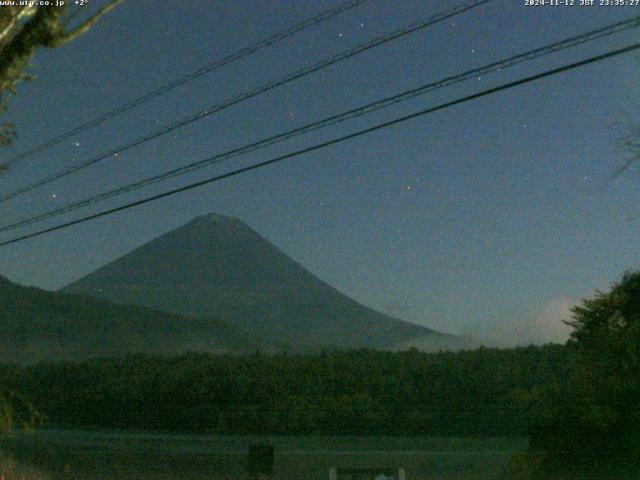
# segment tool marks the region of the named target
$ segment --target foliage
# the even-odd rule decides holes
[[[25,395],[20,387],[21,369],[15,366],[3,366],[0,370],[0,434],[9,432],[15,429],[30,430],[43,423],[44,418]]]
[[[21,465],[11,458],[4,456],[0,451],[0,478],[4,480],[48,480],[48,476],[34,468]]]
[[[560,345],[507,350],[483,349],[468,352],[428,354],[413,350],[396,353],[367,350],[328,352],[312,355],[257,355],[243,356],[190,354],[174,357],[135,356],[87,361],[83,363],[43,364],[20,369],[19,381],[0,376],[0,382],[21,390],[46,415],[53,426],[231,433],[449,435],[524,435],[540,410],[538,399],[548,386],[564,382],[568,373],[566,367],[566,349]]]
[[[596,296],[573,309],[573,319],[570,323],[574,328],[568,347],[575,361],[575,366],[564,397],[546,400],[557,408],[554,414],[539,422],[533,432],[532,447],[536,454],[544,456],[539,471],[541,478],[640,478],[640,272],[627,274],[606,293],[598,292]]]

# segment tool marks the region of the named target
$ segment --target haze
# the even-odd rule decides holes
[[[565,341],[568,332],[561,323],[569,307],[638,265],[638,221],[629,219],[640,214],[640,180],[632,174],[610,178],[628,156],[620,141],[634,123],[633,112],[638,111],[638,56],[631,54],[456,107],[328,149],[50,235],[3,248],[0,272],[15,282],[56,290],[148,241],[210,211],[238,217],[323,280],[362,303],[384,313],[440,331],[475,336],[500,345]],[[137,179],[449,75],[628,17],[633,9],[527,9],[519,2],[496,2],[360,56],[128,152],[101,165],[8,202],[2,210],[2,224]],[[140,0],[123,4],[96,26],[93,34],[59,50],[37,54],[35,74],[43,80],[22,83],[10,111],[20,135],[8,152],[9,157],[173,78],[326,9],[332,2],[219,1],[214,10],[209,2],[162,2]],[[374,2],[370,8],[358,8],[228,68],[202,78],[95,131],[89,131],[19,165],[2,178],[2,190],[27,183],[186,114],[246,90],[380,34],[447,8],[450,1]],[[639,40],[638,29],[410,101],[383,112],[233,162],[243,165],[472,92]],[[207,169],[128,196],[131,200],[227,170],[231,165]]]

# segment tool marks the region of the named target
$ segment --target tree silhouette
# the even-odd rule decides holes
[[[6,111],[6,92],[16,93],[16,85],[21,81],[35,78],[27,73],[27,68],[39,48],[55,48],[67,44],[85,33],[106,14],[124,0],[112,0],[87,19],[74,28],[70,28],[71,21],[81,12],[83,7],[79,7],[70,13],[66,1],[59,5],[53,0],[47,5],[9,5],[0,7],[0,115]],[[14,125],[9,122],[0,123],[0,147],[10,145],[16,136]],[[7,169],[6,164],[0,164],[0,175]]]
[[[573,374],[562,395],[548,396],[546,401],[555,408],[555,414],[540,420],[532,432],[531,446],[535,456],[540,460],[537,478],[630,479],[640,478],[640,272],[628,273],[606,293],[600,292],[572,309],[573,319],[567,323],[575,328],[567,346],[572,354]]]

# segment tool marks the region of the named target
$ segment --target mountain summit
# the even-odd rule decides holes
[[[82,293],[120,303],[144,306],[171,313],[201,318],[220,318],[264,339],[289,345],[297,350],[324,348],[368,347],[390,349],[417,342],[428,349],[447,347],[456,343],[453,337],[385,315],[362,305],[321,280],[238,219],[212,213],[197,218],[182,226],[149,242],[64,288],[65,292]]]

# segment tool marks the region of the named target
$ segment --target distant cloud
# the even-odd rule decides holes
[[[552,343],[563,343],[567,341],[572,329],[562,321],[571,319],[570,309],[577,304],[578,300],[562,297],[547,302],[532,312],[511,313],[508,318],[504,318],[488,324],[483,328],[472,334],[489,346],[509,347],[509,346]]]
[[[572,329],[562,321],[571,319],[571,308],[577,304],[576,300],[565,298],[561,298],[549,302],[542,307],[540,311],[529,318],[523,325],[523,336],[528,336],[536,343],[546,343],[550,342],[559,343],[564,343],[568,339]]]

